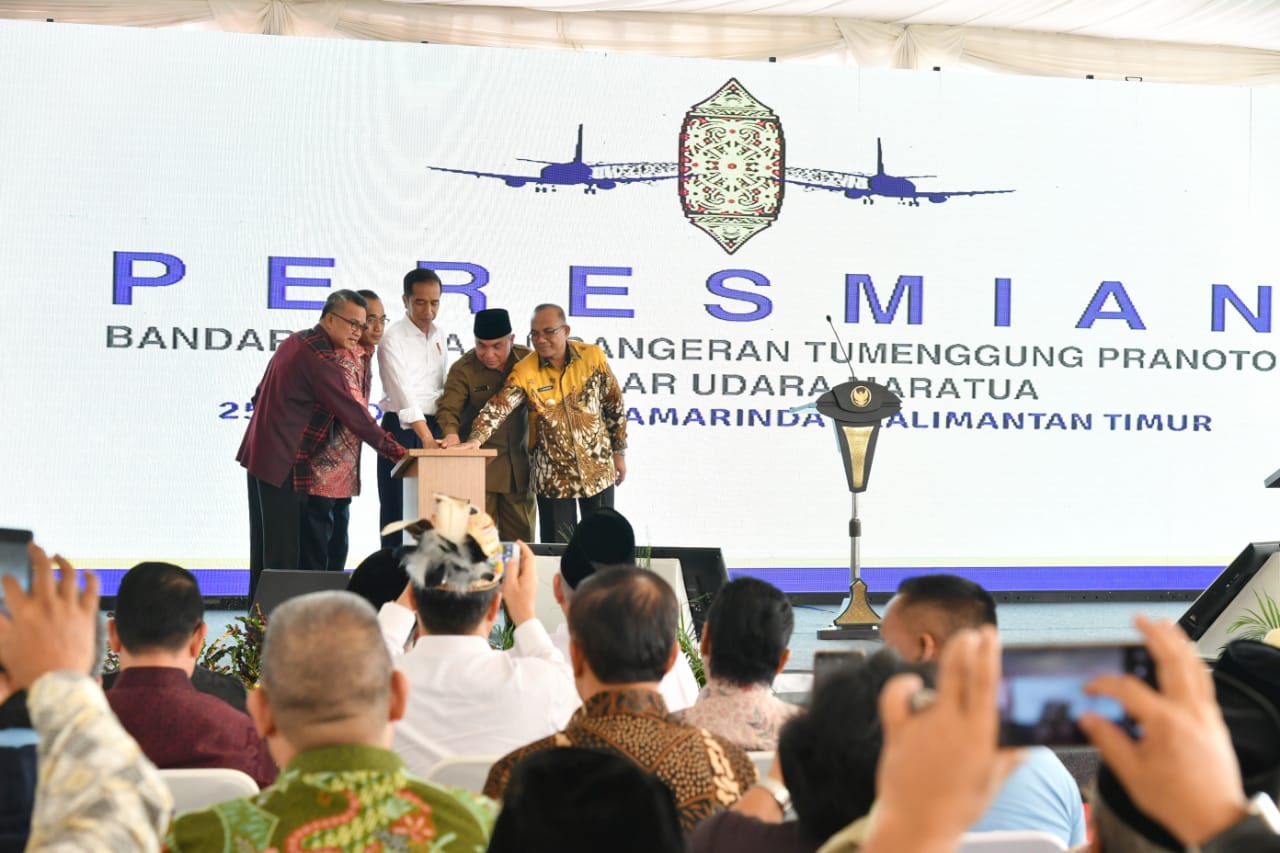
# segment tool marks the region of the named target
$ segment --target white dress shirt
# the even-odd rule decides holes
[[[482,636],[420,636],[412,649],[395,660],[398,669],[406,675],[411,690],[405,717],[395,724],[393,750],[400,755],[412,775],[422,777],[443,758],[458,755],[492,755],[496,759],[513,750],[561,730],[581,703],[570,668],[538,620],[533,618],[515,629],[515,648],[505,652],[493,650]]]
[[[659,691],[671,714],[694,705],[699,695],[699,689],[696,679],[686,658],[681,650],[677,657],[674,665],[659,684]],[[570,640],[567,624],[562,623],[551,636],[551,640],[567,661],[569,658],[569,644]]]
[[[407,315],[388,325],[377,351],[379,374],[384,394],[379,404],[384,412],[397,413],[402,427],[423,419],[425,415],[434,415],[448,369],[449,355],[445,336],[437,324],[433,323],[429,334],[424,334]]]

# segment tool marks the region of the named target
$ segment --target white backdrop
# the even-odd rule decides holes
[[[538,301],[569,302],[573,267],[629,267],[630,276],[589,279],[628,293],[588,297],[590,308],[630,309],[632,317],[572,316],[573,334],[608,345],[632,409],[630,474],[617,499],[645,544],[723,546],[731,567],[843,565],[848,497],[829,426],[777,426],[779,412],[809,398],[779,391],[783,376],[840,380],[823,315],[847,320],[846,275],[868,275],[884,302],[900,275],[922,277],[913,306],[905,295],[893,322],[875,323],[863,294],[859,322],[838,323],[854,345],[914,344],[1050,348],[1081,353],[1080,367],[857,363],[859,374],[900,383],[907,418],[922,424],[946,413],[1025,413],[1024,430],[886,427],[864,506],[866,563],[883,567],[1220,564],[1249,539],[1274,538],[1277,501],[1260,483],[1278,465],[1273,340],[1227,306],[1221,331],[1212,331],[1213,284],[1227,285],[1252,311],[1275,277],[1274,234],[1280,221],[1280,95],[1275,92],[422,46],[7,23],[0,28],[0,281],[15,337],[3,364],[9,408],[0,433],[10,458],[0,517],[92,566],[128,565],[141,557],[176,559],[194,567],[246,565],[245,480],[233,457],[245,428],[239,416],[271,354],[237,342],[312,324],[317,312],[267,307],[270,257],[333,259],[331,267],[290,266],[289,276],[328,278],[334,287],[374,288],[392,303],[402,275],[418,261],[484,267],[488,305],[508,307],[519,325]],[[882,138],[887,172],[917,176],[922,190],[1012,189],[1016,192],[908,206],[787,185],[778,221],[731,256],[682,217],[677,181],[631,184],[589,195],[572,186],[552,193],[428,169],[428,165],[535,175],[519,157],[567,161],[582,122],[587,162],[675,162],[684,113],[735,77],[782,122],[788,177],[874,171],[876,138]],[[621,355],[620,340],[727,341],[790,349],[786,361],[665,360]],[[168,287],[135,287],[131,304],[113,304],[113,257],[127,251],[180,257],[186,276]],[[365,452],[365,493],[352,510],[353,557],[376,547],[372,452]],[[751,271],[725,286],[769,301],[767,315],[750,322],[719,320],[706,306],[744,315],[756,305],[709,292],[708,279],[723,270]],[[772,427],[655,423],[654,409],[684,419],[716,409],[771,412]],[[1210,430],[1113,430],[1107,415],[1203,416]],[[438,322],[469,346],[468,298],[448,293]],[[1179,348],[1226,369],[1137,368]],[[762,394],[695,394],[693,381],[724,383],[731,373]],[[1089,417],[1092,429],[1031,429],[1035,414]],[[1011,280],[1010,325],[994,326],[996,278]],[[1078,328],[1104,281],[1121,282],[1089,328]],[[206,349],[205,329],[227,329],[230,349]],[[200,348],[173,347],[174,327],[199,334]],[[653,373],[671,374],[676,393],[653,393]],[[324,290],[293,286],[290,299],[321,299]],[[927,397],[947,379],[961,397]],[[1105,318],[1119,312],[1118,294],[1133,302],[1127,319]],[[158,276],[160,265],[137,262],[135,275]],[[1008,380],[1021,399],[992,399]],[[1103,355],[1129,348],[1131,367]]]

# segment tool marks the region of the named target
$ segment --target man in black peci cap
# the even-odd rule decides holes
[[[515,364],[531,353],[531,349],[516,344],[508,313],[504,308],[477,311],[474,322],[475,347],[464,354],[450,369],[437,407],[437,419],[444,436],[441,447],[456,447],[470,433],[473,419],[488,400],[502,387]],[[495,519],[501,539],[508,541],[532,541],[536,504],[530,484],[528,449],[528,416],[522,405],[506,419],[482,446],[499,451],[497,456],[486,468],[486,512]]]

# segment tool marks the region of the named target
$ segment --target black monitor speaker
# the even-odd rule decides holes
[[[282,603],[294,597],[312,592],[332,590],[346,590],[349,580],[349,575],[342,571],[282,570],[264,570],[260,577],[254,601],[261,609],[264,616],[269,617],[272,611]]]
[[[696,633],[700,639],[707,611],[715,595],[728,581],[728,573],[721,549],[716,547],[653,547],[648,550],[651,557],[657,559],[675,559],[679,561],[686,593]],[[562,543],[531,543],[530,547],[534,554],[540,556],[562,556],[567,546]]]
[[[1247,610],[1258,608],[1254,593],[1267,591],[1275,598],[1275,589],[1266,590],[1269,573],[1261,573],[1262,568],[1273,558],[1280,562],[1280,541],[1250,542],[1193,603],[1180,619],[1178,624],[1197,645],[1205,657],[1216,657],[1220,648],[1232,637],[1227,628]]]

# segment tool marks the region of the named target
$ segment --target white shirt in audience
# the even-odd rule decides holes
[[[393,746],[412,774],[421,777],[443,758],[459,755],[491,755],[497,757],[560,730],[581,704],[570,668],[539,621],[533,618],[515,630],[515,646],[507,652],[493,650],[482,636],[425,636],[418,638],[411,650],[395,659],[397,668],[407,676],[410,693],[405,717],[395,725]]]
[[[696,701],[699,694],[699,689],[696,679],[684,654],[680,652],[677,656],[675,663],[659,685],[659,691],[665,702],[669,712],[673,713],[691,707]],[[569,634],[567,624],[562,623],[551,636],[552,641],[567,661],[569,657]]]

